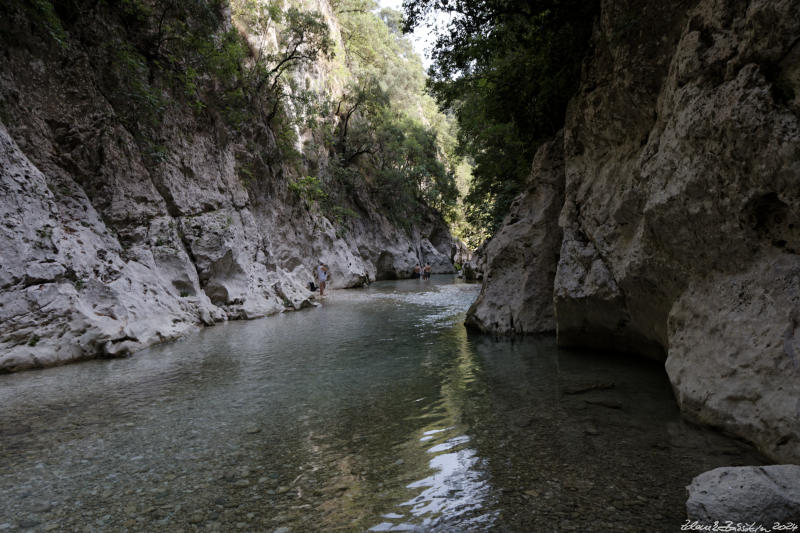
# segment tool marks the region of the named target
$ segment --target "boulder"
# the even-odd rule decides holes
[[[776,522],[788,525],[792,523],[796,524],[800,518],[800,465],[788,465],[722,467],[706,472],[694,478],[687,488],[689,495],[686,505],[688,519],[711,525],[715,522],[754,523],[769,528]]]
[[[450,254],[450,258],[454,265],[462,266],[473,258],[473,252],[467,245],[467,244],[459,239],[455,239],[451,247]]]
[[[420,265],[430,264],[432,273],[437,274],[449,274],[455,271],[453,263],[449,255],[441,252],[427,239],[423,237],[420,241],[421,258]]]
[[[719,427],[733,434],[748,436],[767,455],[782,461],[800,457],[800,396],[797,392],[800,379],[800,280],[795,259],[785,254],[768,254],[745,272],[729,274],[710,274],[707,278],[693,282],[672,308],[669,319],[669,357],[666,362],[666,369],[678,400],[686,415],[697,422]]]

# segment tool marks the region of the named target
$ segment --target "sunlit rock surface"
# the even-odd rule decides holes
[[[259,317],[314,305],[316,294],[308,290],[316,265],[323,261],[330,266],[330,287],[357,287],[376,279],[410,277],[416,262],[430,262],[435,273],[451,272],[458,248],[441,217],[429,209],[414,214],[415,223],[402,230],[363,190],[351,193],[359,211],[346,223],[301,199],[287,187],[299,170],[277,159],[256,175],[243,172],[238,158],[251,146],[275,154],[275,135],[232,131],[167,109],[158,146],[144,147],[125,126],[98,81],[109,59],[91,43],[69,43],[69,62],[49,52],[46,43],[21,43],[9,36],[0,55],[0,292],[0,372],[47,366],[81,358],[124,355],[148,345],[178,336],[195,326],[230,319]],[[296,73],[305,87],[342,91],[326,61]],[[311,152],[318,138],[312,130],[294,132]],[[340,38],[327,1],[316,3],[330,21],[334,40]],[[98,39],[113,28],[97,27]],[[316,165],[325,166],[318,152]]]
[[[0,124],[0,184],[3,200],[0,204],[0,247],[3,259],[0,263],[0,368],[7,370],[56,364],[87,356],[112,356],[124,354],[152,343],[176,337],[198,322],[212,323],[223,318],[223,312],[212,304],[199,286],[197,274],[175,234],[157,216],[141,229],[143,233],[162,234],[163,243],[156,247],[133,246],[125,249],[110,231],[81,190],[70,183],[59,194],[70,194],[68,202],[52,192],[45,176],[30,162]],[[164,251],[169,245],[175,248],[166,257]]]

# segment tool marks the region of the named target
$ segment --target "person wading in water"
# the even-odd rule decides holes
[[[328,276],[328,266],[320,262],[319,266],[317,268],[317,277],[319,285],[320,293],[320,297],[324,297],[324,292],[327,284]]]

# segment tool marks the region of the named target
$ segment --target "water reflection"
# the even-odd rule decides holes
[[[757,461],[739,444],[685,424],[678,414],[662,368],[625,359],[558,351],[552,339],[523,339],[512,343],[466,335],[462,318],[478,288],[435,277],[432,283],[405,281],[378,283],[364,291],[333,291],[321,308],[255,321],[224,324],[124,360],[97,361],[0,378],[0,531],[276,531],[410,531],[663,530],[681,522],[685,486],[694,475],[717,465]]]
[[[407,447],[422,450],[429,456],[427,476],[407,484],[406,488],[420,491],[415,496],[398,504],[398,508],[406,511],[382,514],[383,521],[372,527],[370,531],[403,531],[460,530],[487,530],[492,524],[497,513],[489,503],[492,491],[486,471],[485,461],[470,444],[469,427],[464,421],[465,395],[482,395],[483,384],[475,378],[477,370],[474,351],[469,346],[465,329],[453,327],[446,340],[456,355],[453,363],[441,377],[440,399],[423,418],[432,421],[418,431],[418,436],[407,443]],[[433,322],[442,314],[428,314],[424,319]]]

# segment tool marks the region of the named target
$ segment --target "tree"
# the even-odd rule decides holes
[[[567,102],[578,86],[581,62],[587,51],[592,24],[598,8],[597,0],[532,0],[520,2],[505,0],[405,0],[406,32],[420,24],[434,11],[444,11],[453,17],[447,32],[439,36],[435,43],[428,87],[442,109],[452,110],[459,124],[458,153],[474,161],[473,179],[467,199],[467,219],[477,227],[491,235],[498,227],[511,202],[521,189],[529,172],[535,149],[562,127]]]
[[[374,147],[375,139],[373,133],[380,114],[384,109],[390,107],[390,101],[377,78],[371,76],[365,79],[356,80],[349,88],[337,105],[336,115],[338,119],[337,138],[335,148],[344,166],[350,166],[360,155],[374,153]]]
[[[260,40],[252,52],[252,60],[248,63],[246,76],[249,83],[250,104],[256,106],[267,124],[271,123],[280,109],[281,102],[289,96],[290,92],[287,87],[286,74],[304,64],[310,64],[322,58],[331,58],[333,54],[333,43],[327,23],[319,13],[304,11],[291,7],[284,11],[273,5],[254,0],[232,0],[232,10],[234,18]],[[278,47],[274,50],[266,38],[272,30],[276,31]]]
[[[385,9],[376,14],[374,2],[362,0],[341,0],[335,4],[344,40],[345,60],[355,79],[334,107],[337,121],[333,150],[341,169],[333,172],[351,183],[363,171],[362,186],[371,189],[382,202],[386,213],[401,222],[412,222],[422,204],[427,204],[446,214],[454,209],[458,195],[453,172],[455,153],[444,145],[451,140],[448,119],[438,111],[432,98],[424,93],[425,79],[421,61],[401,31],[401,13]]]

